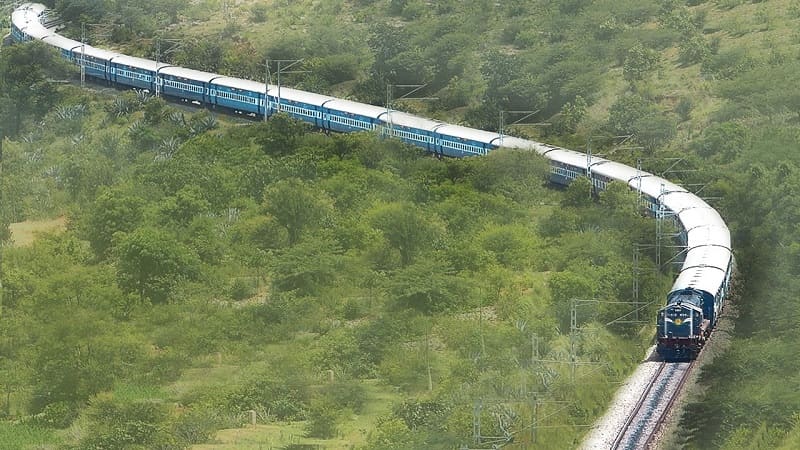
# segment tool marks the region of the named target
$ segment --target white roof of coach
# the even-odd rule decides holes
[[[492,143],[495,145],[510,148],[514,148],[534,151],[540,154],[543,154],[547,152],[559,148],[554,146],[540,143],[530,140],[528,140],[512,136],[503,136],[501,146],[499,139]]]
[[[678,213],[678,217],[685,230],[690,230],[698,227],[711,226],[721,228],[728,228],[716,210],[707,205],[695,208],[685,209]]]
[[[266,86],[264,83],[239,78],[222,76],[213,80],[212,84],[236,89],[246,91],[255,92],[261,94],[265,94]]]
[[[697,267],[695,268],[688,268],[680,273],[672,287],[672,292],[682,289],[689,288],[693,288],[707,292],[715,296],[724,282],[725,278],[725,271],[715,267]]]
[[[325,103],[324,107],[334,110],[346,113],[370,118],[374,119],[378,119],[380,115],[386,113],[386,108],[378,106],[366,104],[344,99],[335,99]]]
[[[608,161],[601,164],[595,164],[592,168],[593,173],[626,183],[630,185],[630,180],[634,179],[639,180],[637,177],[651,176],[651,174],[617,162],[608,160]],[[631,186],[635,188],[638,187],[638,181],[637,181]]]
[[[180,67],[178,66],[172,66],[161,69],[160,73],[162,75],[168,75],[199,82],[207,83],[216,78],[221,78],[221,75],[213,73]]]
[[[437,128],[436,132],[443,135],[466,139],[483,143],[488,145],[491,144],[498,144],[499,134],[497,133],[471,128],[459,125],[446,124]]]
[[[641,191],[645,194],[657,199],[661,198],[662,194],[666,194],[674,192],[688,192],[686,189],[676,184],[657,176],[645,176],[641,178]],[[630,180],[629,185],[638,189],[640,182],[638,178]]]
[[[731,244],[730,233],[727,227],[707,226],[700,226],[687,231],[687,247],[690,248],[700,247],[706,245],[712,245],[719,246],[724,248],[731,249]]]
[[[588,158],[586,154],[570,150],[558,148],[558,149],[554,150],[547,153],[547,157],[552,160],[560,163],[579,168],[585,170],[587,166]],[[591,159],[591,163],[596,165],[598,163],[606,161],[604,159],[592,156]]]
[[[16,27],[32,37],[37,39],[41,39],[53,33],[44,27],[40,22],[40,17],[46,9],[45,5],[32,3],[26,3],[15,9],[12,13],[12,22]]]
[[[675,213],[679,213],[686,210],[701,208],[707,208],[708,204],[703,199],[691,192],[684,190],[680,192],[671,192],[664,195],[661,199],[665,206]]]
[[[731,257],[731,253],[729,249],[716,246],[704,246],[690,249],[686,253],[682,272],[692,268],[705,267],[713,267],[725,272]]]
[[[96,58],[106,60],[111,60],[111,59],[121,55],[121,54],[102,49],[96,48],[97,47],[86,46],[85,49],[86,56],[90,56]],[[73,49],[73,53],[80,55],[82,50],[79,42],[78,47]]]
[[[120,64],[131,67],[145,70],[151,72],[155,72],[157,67],[160,69],[167,67],[171,65],[160,62],[158,64],[154,61],[147,59],[125,55],[113,57],[112,64]]]
[[[63,36],[57,34],[53,34],[48,36],[43,37],[42,40],[51,45],[64,50],[71,50],[76,47],[80,47],[81,43],[72,39],[67,38]],[[86,47],[88,55],[89,46],[87,45]]]
[[[381,117],[381,120],[388,125],[390,122],[394,125],[422,130],[432,132],[438,127],[444,123],[433,120],[419,117],[411,114],[400,111],[392,110],[389,114],[389,120],[387,120],[387,115],[385,111]]]
[[[312,93],[282,86],[281,85],[280,92],[281,101],[286,100],[307,104],[320,107],[324,103],[329,100],[333,100],[334,97]],[[269,85],[269,95],[277,98],[278,92],[277,86]]]

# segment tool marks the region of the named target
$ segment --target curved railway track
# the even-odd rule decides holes
[[[656,438],[665,421],[668,414],[687,380],[693,366],[695,362],[661,362],[659,368],[653,376],[648,386],[642,394],[624,425],[619,431],[611,447],[615,450],[629,450],[648,449],[653,447]]]

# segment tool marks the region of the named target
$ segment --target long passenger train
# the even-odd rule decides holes
[[[657,320],[657,352],[667,359],[694,358],[703,346],[718,319],[730,286],[733,260],[729,230],[720,215],[703,200],[682,187],[657,176],[605,159],[537,142],[423,118],[395,110],[263,83],[189,69],[92,47],[60,35],[47,27],[48,11],[42,4],[24,3],[12,12],[12,38],[18,42],[37,39],[59,49],[64,58],[81,66],[86,76],[115,85],[142,89],[187,101],[263,117],[282,112],[322,129],[340,132],[373,131],[392,136],[436,154],[453,157],[483,155],[499,147],[526,149],[543,155],[551,162],[551,182],[565,186],[578,177],[588,177],[596,189],[601,190],[611,181],[619,181],[640,192],[644,203],[651,214],[672,217],[680,229],[679,240],[684,247],[682,268],[667,297],[666,305],[659,310]]]

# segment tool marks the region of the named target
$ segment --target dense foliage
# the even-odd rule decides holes
[[[4,141],[4,212],[12,222],[66,214],[66,231],[39,236],[30,247],[5,246],[1,335],[2,414],[18,425],[0,433],[0,442],[61,441],[65,448],[181,448],[207,440],[220,428],[240,426],[253,410],[261,423],[298,423],[307,439],[342,439],[369,448],[450,448],[472,440],[472,421],[479,416],[485,425],[481,433],[526,443],[534,413],[529,390],[537,391],[538,412],[560,427],[537,432],[537,441],[552,447],[572,446],[610,398],[618,381],[634,366],[649,336],[636,337],[643,324],[614,323],[634,308],[631,288],[633,243],[653,238],[655,224],[637,213],[636,198],[624,185],[613,185],[595,200],[585,179],[561,193],[546,188],[549,167],[544,159],[522,151],[497,151],[485,158],[440,161],[406,145],[371,134],[324,135],[282,115],[255,124],[176,108],[138,91],[102,95],[63,85],[52,109],[22,114],[19,133]],[[669,279],[642,260],[641,299],[660,299]],[[580,305],[580,325],[570,346],[570,304],[577,298],[597,301]],[[641,316],[647,324],[659,302],[649,301]],[[13,47],[19,55],[38,43]],[[475,402],[484,399],[487,406],[475,413]],[[41,65],[56,55],[45,51]]]
[[[3,223],[67,213],[68,232],[39,239],[33,247],[6,249],[0,370],[6,392],[14,393],[5,413],[26,418],[14,431],[31,443],[60,440],[51,430],[71,424],[83,431],[83,447],[138,445],[182,446],[207,440],[216,429],[237,424],[240,412],[253,408],[270,420],[304,421],[302,433],[322,439],[339,436],[372,448],[452,447],[471,442],[475,417],[482,417],[482,435],[514,433],[529,425],[534,407],[522,392],[543,392],[537,411],[562,427],[514,434],[516,440],[557,448],[572,446],[614,389],[605,382],[619,378],[636,359],[636,327],[608,323],[626,312],[610,303],[580,305],[581,337],[577,345],[582,362],[607,361],[599,372],[585,364],[581,383],[572,384],[568,365],[536,365],[530,342],[535,335],[541,359],[569,359],[570,299],[631,300],[631,243],[652,243],[652,223],[639,221],[627,191],[616,186],[593,202],[583,180],[561,194],[542,189],[543,162],[506,151],[478,161],[436,161],[368,135],[323,137],[284,117],[236,128],[207,113],[178,112],[161,101],[130,93],[103,99],[52,84],[64,74],[43,75],[44,48],[4,48],[0,118],[6,136]],[[797,210],[798,68],[800,5],[796,0],[652,0],[488,1],[355,0],[276,2],[272,9],[259,2],[60,0],[51,3],[68,22],[65,34],[80,35],[80,22],[109,24],[87,27],[90,42],[191,67],[258,79],[277,70],[274,60],[303,58],[302,73],[284,74],[284,83],[383,105],[389,84],[427,84],[415,96],[436,97],[429,101],[398,100],[393,106],[492,130],[523,117],[510,110],[538,111],[526,120],[550,125],[509,127],[504,130],[606,155],[700,189],[731,223],[740,275],[738,317],[729,347],[702,372],[702,391],[688,407],[674,443],[692,448],[796,448],[799,444],[796,348]],[[666,287],[663,278],[644,277],[641,298],[660,302]],[[400,388],[389,410],[376,413],[371,405],[387,385]],[[356,438],[342,408],[357,416],[376,417]],[[404,96],[404,88],[389,88],[390,97]],[[198,367],[210,372],[200,381],[193,375]],[[230,389],[211,388],[222,378]],[[325,383],[329,369],[337,382]],[[645,326],[640,342],[652,336]]]

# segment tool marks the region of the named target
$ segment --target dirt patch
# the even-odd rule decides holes
[[[34,221],[27,221],[18,223],[14,223],[9,226],[11,233],[11,245],[18,247],[29,246],[34,242],[38,234],[49,232],[60,232],[66,229],[67,222],[66,217],[62,216],[54,219]]]

